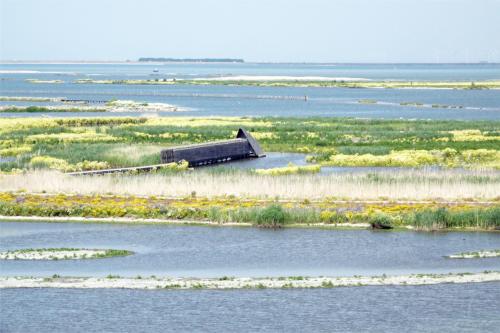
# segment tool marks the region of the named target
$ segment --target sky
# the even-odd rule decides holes
[[[500,62],[500,0],[250,0],[0,0],[0,60],[135,60],[142,57],[207,58],[231,57],[257,62],[476,62],[481,61]]]

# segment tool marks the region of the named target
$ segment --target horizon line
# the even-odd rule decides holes
[[[331,65],[385,65],[383,64],[389,65],[393,64],[398,65],[424,65],[469,64],[500,64],[500,61],[475,61],[443,62],[380,62],[376,61],[370,62],[332,62],[310,61],[247,61],[243,60],[243,62],[215,61],[150,61],[128,60],[58,60],[0,60],[0,64],[87,64],[109,64],[113,63],[118,64],[153,64],[176,63],[204,64],[209,63],[240,64],[308,64]],[[198,58],[190,58],[194,60]],[[208,60],[212,58],[204,58]]]

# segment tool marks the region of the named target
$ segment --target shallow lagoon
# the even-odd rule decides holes
[[[367,332],[497,332],[500,325],[498,311],[500,282],[461,285],[358,287],[326,289],[210,291],[206,290],[175,291],[171,290],[146,291],[134,290],[117,290],[23,289],[0,290],[0,299],[2,306],[0,313],[0,330],[8,332],[67,332],[67,322],[71,323],[73,332],[177,332],[192,331],[215,332],[227,331],[238,332]]]
[[[500,64],[464,65],[343,65],[301,64],[250,64],[80,64],[49,64],[2,64],[0,69],[4,71],[15,71],[30,70],[34,73],[0,73],[0,95],[11,96],[62,97],[72,99],[101,100],[120,99],[132,99],[137,101],[169,103],[185,108],[187,112],[173,113],[169,112],[157,113],[161,116],[299,116],[392,118],[500,120],[500,90],[459,90],[311,88],[223,86],[212,85],[202,86],[180,85],[154,86],[107,84],[73,84],[75,80],[84,78],[103,79],[136,79],[213,77],[223,75],[271,75],[348,77],[365,78],[376,80],[484,80],[500,78]],[[87,113],[1,113],[0,117],[20,117],[143,116],[141,113]],[[459,109],[401,106],[405,101],[463,107]],[[35,84],[24,81],[30,78],[45,80],[63,80],[62,84]],[[3,101],[0,105],[35,105],[31,102],[13,102]],[[364,99],[377,100],[379,104],[361,104],[357,102]],[[160,69],[160,75],[151,76],[154,67]]]
[[[446,232],[437,233],[415,232],[391,232],[364,230],[336,230],[302,229],[269,230],[241,227],[156,226],[148,225],[70,223],[39,223],[5,222],[0,224],[0,250],[55,247],[98,248],[128,249],[136,252],[133,256],[105,259],[77,261],[0,261],[0,270],[2,276],[47,276],[55,274],[77,276],[105,276],[109,274],[124,276],[151,275],[185,277],[212,277],[231,276],[252,277],[275,276],[335,276],[422,273],[479,272],[486,270],[500,270],[500,258],[461,260],[448,259],[443,256],[461,252],[500,248],[500,234],[480,232]]]
[[[20,82],[16,90],[4,83],[1,95],[19,96],[64,97],[71,99],[104,100],[119,99],[146,102],[159,102],[175,105],[187,111],[181,112],[168,112],[150,113],[132,112],[116,113],[104,112],[0,113],[0,117],[69,117],[142,116],[155,115],[164,117],[179,116],[205,117],[212,116],[228,116],[327,117],[348,117],[398,119],[449,119],[472,120],[500,120],[500,91],[492,90],[371,89],[325,88],[284,88],[213,86],[186,86],[182,85],[160,86],[73,84],[36,84]],[[419,102],[427,105],[436,104],[452,106],[461,106],[462,108],[442,108],[402,106],[405,102]],[[3,101],[0,105],[34,105],[34,102],[15,102]],[[378,104],[364,104],[357,102],[364,99],[377,100]],[[307,101],[302,100],[307,95]],[[35,104],[42,107],[42,103]]]
[[[210,166],[196,168],[195,170],[211,170],[219,168],[230,169],[240,169],[244,170],[259,169],[267,169],[285,167],[291,163],[300,166],[312,164],[306,162],[306,157],[311,154],[294,153],[266,152],[266,157],[260,158],[237,160],[228,163],[218,164]],[[460,175],[469,174],[474,174],[475,170],[460,168],[446,168],[437,166],[426,166],[418,168],[406,167],[375,167],[371,166],[363,167],[341,167],[325,166],[321,167],[320,174],[345,174],[368,173],[382,173],[404,171],[412,171],[410,170],[429,172],[443,170],[450,172],[455,172]]]

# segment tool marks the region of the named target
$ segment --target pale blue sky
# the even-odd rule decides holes
[[[135,0],[0,0],[1,41],[0,58],[4,60],[122,60],[143,57],[230,57],[243,58],[248,61],[319,62],[470,62],[481,61],[500,62],[500,0],[259,0]]]

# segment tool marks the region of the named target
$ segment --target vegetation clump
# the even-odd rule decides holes
[[[379,213],[369,218],[370,223],[373,229],[392,229],[393,227],[392,220],[389,215]]]
[[[321,165],[312,165],[298,166],[290,162],[289,165],[285,167],[281,167],[266,169],[255,169],[255,173],[259,175],[281,176],[283,175],[298,174],[319,173],[321,169]]]
[[[34,156],[30,161],[30,167],[37,169],[41,169],[46,168],[58,170],[65,172],[83,171],[92,170],[97,170],[108,169],[110,166],[108,162],[102,161],[89,161],[85,160],[81,162],[74,164],[69,164],[66,160],[55,158],[48,156]]]
[[[283,227],[285,223],[287,218],[287,214],[280,205],[271,205],[261,210],[258,214],[255,222],[257,226],[267,228],[279,228]]]

